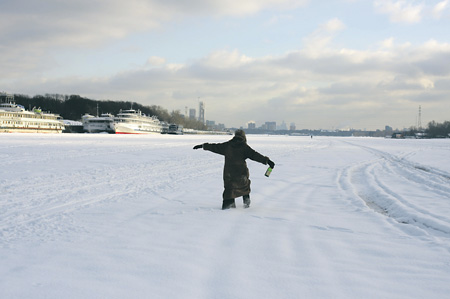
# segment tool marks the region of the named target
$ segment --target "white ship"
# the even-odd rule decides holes
[[[149,117],[144,114],[139,110],[129,109],[131,110],[120,110],[119,114],[114,118],[114,130],[116,134],[146,134],[155,133],[160,134],[162,130],[162,126],[160,122],[156,116]]]
[[[111,114],[106,113],[108,114],[102,114],[99,116],[95,116],[88,114],[83,115],[82,118],[83,129],[85,132],[92,133],[99,133],[103,132],[110,133],[114,133],[114,116]]]
[[[0,132],[12,132],[39,133],[62,133],[65,127],[59,115],[55,114],[41,112],[41,109],[34,109],[31,111],[26,111],[22,105],[15,104],[14,100],[14,96],[4,93],[0,93]]]

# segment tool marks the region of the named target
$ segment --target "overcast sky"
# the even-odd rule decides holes
[[[159,105],[169,110],[179,110],[184,113],[185,107],[198,109],[199,98],[206,105],[206,119],[236,127],[245,126],[253,120],[259,126],[267,121],[295,123],[298,129],[384,129],[385,125],[401,128],[417,125],[419,104],[422,108],[422,123],[450,121],[450,1],[348,0],[129,0],[1,0],[0,8],[0,91],[31,95],[50,93],[74,94],[99,100],[126,100],[148,105]]]

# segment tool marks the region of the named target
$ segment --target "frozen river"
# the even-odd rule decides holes
[[[252,184],[251,207],[244,210],[241,199],[237,199],[237,209],[221,211],[223,157],[201,150],[191,150],[194,145],[206,142],[224,142],[232,136],[136,136],[93,134],[0,134],[0,298],[310,298],[448,298],[450,291],[450,140],[395,140],[391,139],[269,136],[248,135],[248,142],[255,150],[270,157],[277,165],[268,179],[264,175],[267,166],[248,160]]]

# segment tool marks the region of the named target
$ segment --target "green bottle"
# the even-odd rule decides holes
[[[265,176],[268,177],[269,177],[272,171],[272,168],[270,167],[269,166],[265,173]]]

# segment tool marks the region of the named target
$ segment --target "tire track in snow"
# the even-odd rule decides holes
[[[450,213],[448,205],[450,198],[449,175],[442,171],[428,167],[418,165],[405,159],[409,153],[401,157],[368,147],[346,142],[371,153],[379,158],[347,167],[339,174],[338,183],[341,190],[350,191],[366,204],[365,205],[376,212],[389,217],[399,223],[412,225],[421,229],[432,235],[450,237]],[[438,204],[441,203],[442,208],[438,214],[434,206],[431,213],[427,208],[427,204]],[[395,190],[389,185],[396,184]],[[432,202],[427,202],[432,197]],[[422,197],[425,192],[426,198]],[[399,184],[403,188],[398,188]]]

